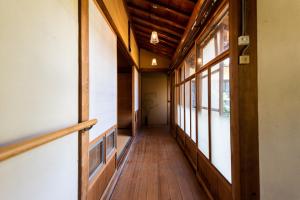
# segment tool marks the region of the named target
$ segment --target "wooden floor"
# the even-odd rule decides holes
[[[164,200],[170,199],[199,200],[204,200],[208,199],[203,190],[197,181],[193,171],[180,148],[173,137],[168,132],[167,128],[148,128],[142,130],[140,134],[135,139],[132,145],[128,158],[118,182],[113,192],[111,199],[114,200]]]

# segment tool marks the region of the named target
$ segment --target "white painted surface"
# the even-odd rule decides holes
[[[136,69],[135,67],[134,70],[134,99],[135,97],[134,102],[135,102],[134,105],[134,110],[137,111],[139,110],[139,94],[140,96],[139,91],[139,73]]]
[[[258,3],[258,82],[259,126],[260,178],[261,196],[261,200],[280,200],[284,199],[293,200],[300,200],[300,194],[299,190],[300,180],[299,172],[300,166],[300,122],[299,118],[300,108],[300,81],[299,77],[300,71],[300,43],[299,39],[300,31],[300,0],[294,0],[287,1],[283,0],[261,0],[256,2]]]
[[[90,0],[89,8],[90,12],[89,18],[90,26],[89,34],[90,38],[89,47],[90,59],[89,63],[90,67],[90,118],[97,118],[98,122],[90,132],[90,140],[92,140],[117,123],[117,40],[116,36],[108,24],[103,15],[96,6],[93,0]]]
[[[0,97],[0,123],[1,127],[0,136],[0,144],[3,145],[7,143],[60,129],[77,123],[78,119],[78,13],[77,0],[29,0],[25,1],[11,0],[0,0],[0,7]],[[69,136],[15,157],[0,163],[0,198],[7,200],[54,200],[68,200],[77,199],[78,153],[77,142],[77,132]]]

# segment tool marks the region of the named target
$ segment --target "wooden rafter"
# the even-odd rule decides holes
[[[140,25],[134,24],[134,28],[136,31],[137,32],[142,32],[150,35],[153,30],[151,29]],[[163,38],[171,42],[178,43],[179,43],[180,40],[177,38],[171,37],[171,36],[161,32],[158,32],[158,34],[159,38]]]
[[[155,0],[145,0],[148,2],[152,4],[154,4],[167,11],[167,12],[174,13],[172,14],[177,15],[183,17],[187,19],[189,19],[190,16],[186,13],[184,13],[176,9],[172,8],[170,8],[170,7]]]
[[[169,34],[176,36],[180,38],[182,37],[182,33],[179,33],[175,31],[165,27],[162,27],[158,26],[151,22],[146,20],[135,17],[132,17],[132,20],[134,23],[138,23],[144,26],[152,27],[152,28],[157,30],[158,31],[162,31]]]
[[[175,27],[182,30],[185,30],[185,26],[184,26],[180,24],[175,21],[170,20],[154,15],[148,11],[145,10],[139,7],[132,4],[128,4],[129,10],[131,14],[131,15],[136,16],[143,16],[147,18],[152,19],[155,21],[160,22],[162,22],[169,25],[170,26]]]

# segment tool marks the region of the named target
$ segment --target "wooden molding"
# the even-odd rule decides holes
[[[81,122],[89,119],[89,0],[80,0],[79,3],[79,122]],[[79,156],[78,169],[78,199],[83,200],[87,200],[88,178],[88,168],[89,170],[88,153],[89,135],[88,131],[84,131],[79,134],[78,141],[78,151]]]
[[[23,141],[13,144],[2,147],[0,147],[0,161],[2,161],[30,150],[34,148],[38,147],[42,145],[53,141],[66,136],[77,131],[79,131],[91,127],[97,123],[97,122],[98,121],[95,119],[88,121],[77,124],[60,130],[56,131],[43,135],[27,140]]]

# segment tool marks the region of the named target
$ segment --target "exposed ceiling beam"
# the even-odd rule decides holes
[[[169,7],[167,7],[167,6],[160,3],[156,0],[145,0],[149,3],[154,4],[158,6],[166,11],[171,13],[175,15],[177,15],[183,17],[187,19],[189,19],[190,16],[187,14]]]
[[[135,17],[132,16],[132,20],[134,23],[138,23],[142,25],[142,26],[144,25],[148,25],[146,26],[151,27],[159,32],[160,31],[164,31],[162,32],[168,33],[172,35],[176,36],[180,38],[182,37],[182,34],[177,32],[164,27],[158,26],[148,21]]]
[[[148,18],[152,19],[159,22],[160,21],[173,27],[179,28],[180,29],[185,30],[185,26],[183,26],[179,24],[174,21],[169,20],[161,17],[159,17],[156,15],[154,15],[148,11],[145,10],[137,6],[130,4],[128,4],[128,8],[132,16],[134,15],[137,16],[144,16]]]
[[[137,32],[142,32],[150,35],[149,36],[150,38],[151,33],[153,30],[144,26],[139,25],[137,24],[132,25],[134,26],[134,30]],[[180,40],[176,38],[172,37],[169,36],[171,35],[167,35],[163,33],[159,32],[158,31],[158,36],[161,38],[163,38],[167,40],[175,43],[178,44]]]
[[[146,46],[152,49],[156,49],[154,50],[161,51],[167,53],[171,56],[172,56],[174,52],[172,48],[168,47],[165,46],[160,44],[161,45],[152,45],[149,43],[141,43],[140,46],[143,47],[141,46]]]
[[[173,53],[174,51],[174,49],[170,47],[165,46],[162,44],[158,44],[154,45],[150,43],[139,43],[139,44],[144,46],[148,46],[154,49],[165,51],[169,53]]]

